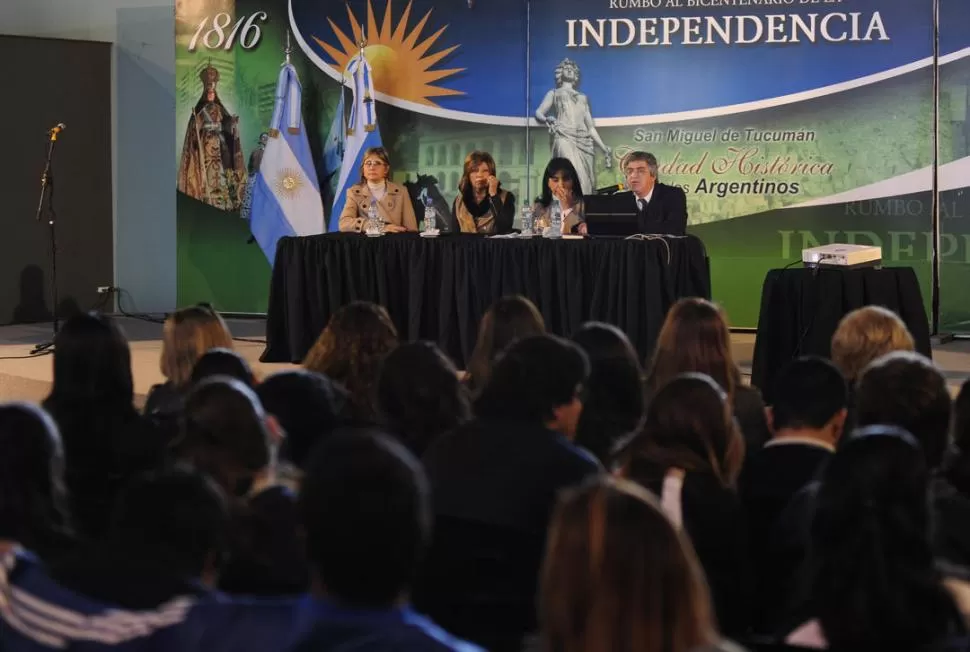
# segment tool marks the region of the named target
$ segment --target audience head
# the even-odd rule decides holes
[[[382,367],[378,387],[378,401],[383,422],[419,458],[435,438],[453,429],[469,419],[471,411],[469,400],[454,364],[431,342],[415,342],[401,345],[386,358]]]
[[[211,585],[226,547],[229,521],[228,510],[224,494],[206,475],[187,468],[175,468],[135,477],[122,493],[114,510],[110,536],[114,541],[151,555],[153,562],[166,571],[184,578],[202,578]]]
[[[876,425],[890,425],[899,427],[911,433],[921,444],[930,469],[940,468],[947,449],[951,405],[952,401],[943,376],[933,363],[917,353],[898,351],[879,358],[863,370],[857,386],[856,404],[857,408],[856,420],[859,426]]]
[[[544,426],[571,439],[575,434],[582,408],[582,399],[589,374],[589,362],[585,353],[577,345],[551,335],[540,335],[518,340],[497,360],[488,383],[483,389],[475,404],[475,411],[478,417],[491,420],[500,420]]]
[[[789,431],[810,432],[834,445],[841,437],[847,414],[847,386],[840,372],[831,362],[819,357],[802,357],[788,364],[773,381],[771,388],[771,404],[768,409],[769,426],[776,435]]]
[[[705,648],[718,642],[706,581],[688,538],[674,527],[650,493],[637,485],[621,480],[602,478],[563,494],[553,516],[542,573],[539,616],[544,649],[562,652],[587,652],[593,650],[662,650],[680,652]]]
[[[953,404],[953,411],[951,427],[951,435],[954,446],[954,451],[948,464],[947,477],[956,488],[963,493],[970,493],[970,380],[964,382],[956,399]]]
[[[58,429],[52,418],[39,407],[26,403],[0,403],[0,540],[13,540],[30,549],[35,549],[48,531],[64,525],[65,519],[63,504],[63,453]]]
[[[224,321],[217,311],[205,305],[199,305],[181,309],[172,314],[165,320],[162,338],[162,349],[160,366],[162,374],[176,387],[187,387],[190,383],[194,367],[200,358],[209,350],[215,348],[233,349],[232,337]]]
[[[555,191],[561,188],[567,193],[571,193],[574,198],[581,198],[584,191],[575,168],[567,158],[557,157],[550,160],[545,169],[541,185],[541,194],[538,200],[542,206],[547,207],[551,204],[555,196]]]
[[[914,340],[902,320],[893,312],[885,308],[877,306],[867,306],[848,313],[840,322],[831,342],[831,358],[851,386],[858,379],[865,367],[878,358],[893,351],[915,351]]]
[[[591,370],[587,386],[586,400],[580,418],[576,443],[588,449],[602,461],[606,462],[615,443],[615,439],[634,430],[643,416],[644,406],[643,373],[635,351],[626,334],[613,325],[597,322],[587,322],[571,338],[587,355],[590,361]]]
[[[321,373],[345,386],[349,394],[352,410],[360,420],[374,420],[376,416],[376,386],[382,361],[398,344],[398,334],[386,310],[382,307],[369,302],[355,301],[339,309],[332,317],[303,362],[305,368]]]
[[[729,327],[723,310],[715,304],[702,298],[685,298],[676,302],[667,314],[657,341],[647,376],[647,389],[652,395],[676,375],[687,372],[704,373],[714,379],[733,400],[735,388],[740,384],[740,374],[732,358]]]
[[[469,153],[465,158],[462,177],[459,182],[458,190],[462,193],[473,190],[486,188],[488,177],[496,175],[496,165],[494,159],[490,153],[483,151],[476,150]]]
[[[918,649],[945,636],[957,612],[934,567],[934,557],[930,542],[930,502],[928,494],[929,472],[920,445],[911,435],[893,426],[872,426],[853,431],[825,468],[812,524],[812,553],[815,564],[813,604],[830,648],[847,650]]]
[[[215,376],[224,376],[234,378],[250,387],[255,386],[255,377],[249,363],[238,353],[230,349],[220,348],[211,349],[201,356],[193,369],[191,376],[191,383],[196,384],[207,378]]]
[[[389,155],[384,147],[372,147],[365,150],[361,166],[361,178],[360,183],[365,183],[369,182],[376,183],[390,178],[391,170]]]
[[[469,383],[473,390],[477,391],[487,383],[492,366],[496,358],[507,348],[517,340],[530,336],[545,334],[545,325],[542,317],[535,305],[525,297],[515,295],[501,298],[492,305],[483,317],[479,326],[476,345],[468,364]]]
[[[314,588],[338,603],[353,607],[388,608],[408,593],[429,543],[431,527],[430,491],[427,480],[419,463],[401,444],[375,431],[347,430],[336,434],[316,449],[309,463],[301,489],[300,506],[306,533],[307,556],[310,562]]]
[[[247,493],[256,474],[271,464],[271,436],[263,409],[255,393],[240,381],[226,377],[212,377],[201,382],[189,392],[184,410],[182,433],[176,445],[177,454],[180,460],[211,476],[231,495],[242,496]]]
[[[663,471],[678,467],[688,473],[697,472],[713,474],[723,486],[733,486],[740,472],[744,457],[744,441],[733,418],[731,406],[722,388],[709,377],[701,374],[691,373],[678,376],[662,387],[649,404],[641,431],[624,446],[618,457],[624,476],[644,483],[658,470]]]
[[[106,404],[131,407],[133,397],[133,385],[129,345],[123,334],[110,318],[95,313],[77,314],[65,322],[55,338],[53,383],[48,403],[60,419],[62,412],[69,411],[67,405],[90,408],[96,406],[101,410]]]
[[[304,467],[315,445],[342,425],[344,421],[343,413],[348,399],[346,390],[322,374],[301,369],[278,372],[270,376],[257,387],[257,393],[265,410],[276,418],[286,435],[279,453],[299,468]]]

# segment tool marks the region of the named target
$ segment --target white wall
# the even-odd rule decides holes
[[[103,41],[113,43],[113,159],[115,284],[125,290],[124,308],[129,311],[172,311],[176,302],[176,274],[175,161],[174,30],[175,0],[0,0],[0,34]],[[84,127],[70,124],[69,129]]]

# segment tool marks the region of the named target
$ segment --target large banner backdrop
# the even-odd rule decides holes
[[[766,270],[798,260],[803,247],[832,242],[879,243],[887,263],[914,266],[930,298],[934,167],[933,0],[783,0],[755,3],[732,0],[527,0],[187,0],[177,3],[179,303],[207,300],[226,312],[264,312],[270,268],[241,216],[247,181],[257,167],[288,39],[303,88],[303,113],[329,220],[336,175],[323,156],[340,98],[344,69],[364,41],[364,53],[372,68],[379,133],[392,158],[393,181],[436,190],[449,205],[456,193],[465,153],[481,148],[494,154],[502,184],[522,202],[536,197],[545,164],[555,154],[572,159],[586,191],[620,182],[619,157],[638,148],[658,156],[661,179],[687,191],[691,232],[703,238],[711,255],[714,297],[725,305],[735,326],[756,326],[761,285]],[[942,0],[940,127],[940,180],[943,227],[944,280],[970,281],[970,230],[960,218],[967,214],[968,142],[967,120],[970,31],[965,0]],[[954,327],[970,318],[943,289],[945,323]],[[200,108],[207,108],[208,123],[199,123]]]

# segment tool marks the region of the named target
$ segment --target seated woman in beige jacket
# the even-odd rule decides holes
[[[382,146],[366,150],[363,160],[361,182],[348,188],[346,201],[339,220],[339,231],[344,232],[361,232],[365,229],[368,211],[372,202],[376,202],[379,217],[384,223],[386,233],[418,232],[418,228],[413,206],[409,195],[405,188],[389,181],[390,165],[386,150]]]

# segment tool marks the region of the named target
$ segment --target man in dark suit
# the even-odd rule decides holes
[[[676,235],[686,235],[687,218],[686,193],[679,187],[666,185],[658,181],[658,162],[653,154],[642,151],[634,151],[624,157],[622,166],[632,197],[636,203],[637,216],[640,233]]]

